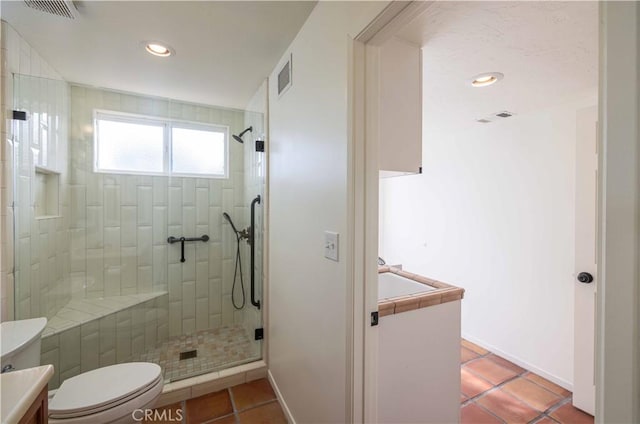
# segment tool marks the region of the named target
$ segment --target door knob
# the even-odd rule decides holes
[[[586,272],[582,272],[578,274],[577,279],[579,282],[587,284],[593,282],[594,278],[593,277],[590,273]]]

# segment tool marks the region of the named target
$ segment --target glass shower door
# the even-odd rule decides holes
[[[14,89],[14,110],[18,111],[12,122],[12,158],[11,162],[14,230],[14,270],[15,274],[14,311],[15,319],[25,319],[42,316],[50,318],[70,300],[69,235],[64,215],[69,205],[67,159],[65,152],[68,148],[69,87],[64,81],[40,78],[16,74],[13,81]]]
[[[245,168],[245,203],[248,207],[245,213],[252,239],[248,247],[249,269],[249,288],[251,301],[244,317],[247,330],[253,337],[252,352],[255,357],[261,357],[262,349],[262,341],[264,336],[263,321],[264,306],[263,285],[264,254],[265,242],[264,236],[265,224],[264,216],[265,204],[265,187],[266,161],[264,149],[266,132],[265,127],[265,117],[263,113],[247,111],[245,115],[245,128],[253,128],[249,137],[245,136],[244,148]]]

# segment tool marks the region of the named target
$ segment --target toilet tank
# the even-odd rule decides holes
[[[41,344],[41,335],[47,323],[47,318],[35,318],[33,319],[3,322],[0,325],[0,343],[1,351],[0,360],[2,369],[9,365],[14,369],[23,369],[40,366]]]

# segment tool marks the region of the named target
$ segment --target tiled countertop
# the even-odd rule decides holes
[[[378,268],[378,273],[390,272],[397,275],[419,283],[424,284],[434,289],[427,292],[378,300],[378,309],[380,317],[390,315],[458,300],[462,299],[464,295],[464,289],[419,275],[411,273],[395,268],[387,266],[383,266]]]

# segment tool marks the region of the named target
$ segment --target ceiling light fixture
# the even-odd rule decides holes
[[[494,84],[500,80],[505,76],[501,73],[497,72],[491,72],[479,74],[471,78],[471,83],[470,81],[471,86],[476,87],[485,87]]]
[[[151,54],[156,56],[163,57],[167,57],[172,55],[175,53],[172,48],[162,43],[155,41],[146,41],[142,43],[146,51]]]

